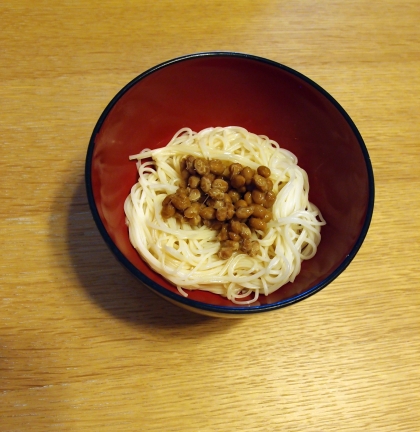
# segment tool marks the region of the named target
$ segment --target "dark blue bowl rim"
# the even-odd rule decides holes
[[[98,229],[108,247],[122,265],[147,286],[162,296],[191,308],[219,314],[240,315],[263,312],[281,308],[298,302],[318,292],[333,281],[347,268],[358,252],[365,239],[372,219],[375,195],[374,188],[374,176],[371,161],[364,141],[356,126],[350,117],[340,104],[325,90],[309,78],[294,69],[274,61],[261,57],[245,53],[224,51],[210,51],[190,54],[178,57],[159,64],[149,69],[136,77],[120,90],[105,108],[95,126],[88,145],[85,167],[85,181],[89,206]],[[244,58],[274,66],[283,70],[301,79],[313,87],[331,102],[341,114],[349,125],[358,141],[365,161],[369,185],[369,192],[368,205],[365,220],[359,236],[352,249],[340,265],[328,276],[320,282],[304,292],[287,299],[269,305],[243,306],[226,306],[212,305],[190,299],[177,294],[166,289],[144,275],[125,257],[112,240],[105,228],[100,217],[95,203],[91,179],[91,167],[95,144],[95,138],[112,108],[126,92],[144,78],[158,70],[179,62],[205,57],[224,57],[222,56]]]

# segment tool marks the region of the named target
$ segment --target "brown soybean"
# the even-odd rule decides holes
[[[256,255],[257,255],[260,250],[260,246],[258,242],[257,241],[253,241],[251,244],[251,247],[249,251],[248,250],[248,255],[252,257]]]
[[[276,199],[276,194],[273,192],[272,191],[268,191],[265,196],[265,198],[264,207],[269,208],[273,205]]]
[[[235,214],[235,208],[233,204],[229,203],[226,204],[227,212],[227,218],[228,220],[232,219],[232,218]]]
[[[211,173],[204,175],[211,180],[212,183],[216,178],[215,174]]]
[[[186,158],[186,169],[190,174],[194,174],[195,172],[195,170],[194,166],[195,160],[194,156],[191,156],[191,155]]]
[[[267,183],[266,179],[262,176],[258,174],[255,174],[252,181],[253,181],[253,183],[258,190],[265,192],[267,191]]]
[[[200,181],[200,186],[202,190],[204,193],[208,193],[211,188],[212,181],[207,176],[203,176]]]
[[[244,198],[244,200],[248,205],[249,206],[253,204],[252,196],[250,191],[247,191],[244,195],[243,200]]]
[[[223,175],[224,169],[225,171],[225,166],[221,160],[210,160],[209,164],[210,172],[216,175]]]
[[[196,176],[193,175],[188,178],[188,186],[194,189],[198,187],[200,183],[200,177]]]
[[[222,242],[222,247],[229,247],[233,249],[235,251],[239,250],[240,245],[238,241],[228,240],[226,240]]]
[[[230,166],[226,166],[223,172],[222,177],[226,179],[229,179],[230,177]]]
[[[246,201],[241,199],[242,200],[237,201],[235,204],[235,208],[248,207],[248,205]]]
[[[201,204],[197,203],[193,203],[191,206],[184,210],[184,216],[188,218],[191,218],[199,214],[199,213],[201,209]]]
[[[210,169],[208,161],[205,159],[197,158],[194,163],[194,167],[197,173],[203,176],[210,173]]]
[[[266,166],[259,166],[257,170],[258,174],[265,178],[268,178],[271,174],[271,170]]]
[[[272,180],[268,178],[267,180],[266,178],[267,190],[268,191],[272,191],[274,185],[273,184]]]
[[[220,231],[222,228],[224,224],[224,222],[214,219],[214,220],[209,221],[210,223],[209,227],[214,230],[216,231]]]
[[[244,239],[248,239],[250,238],[252,234],[250,229],[245,223],[241,223],[240,233],[239,233],[242,238]]]
[[[267,212],[265,215],[264,214],[263,221],[267,223],[268,222],[272,220],[272,212],[267,210]]]
[[[225,203],[232,203],[232,201],[231,196],[227,193],[224,194],[224,199]]]
[[[238,243],[241,239],[241,236],[238,234],[231,231],[229,233],[228,231],[228,236],[230,240],[238,241]]]
[[[231,199],[231,202],[234,204],[238,201],[240,200],[240,195],[237,191],[231,190],[228,193]]]
[[[251,217],[249,220],[249,227],[253,229],[258,230],[265,231],[266,227],[266,223],[261,219],[259,218]]]
[[[250,256],[254,256],[257,255],[260,249],[260,246],[258,242],[254,240],[253,242],[251,239],[245,239],[242,243],[242,251],[246,253]]]
[[[229,188],[229,185],[225,180],[221,179],[215,179],[212,183],[212,188],[219,189],[223,191],[223,192],[227,192]]]
[[[225,207],[221,207],[223,208],[218,208],[216,212],[216,219],[220,221],[225,221],[227,218],[227,208]]]
[[[265,198],[265,193],[258,190],[253,190],[251,193],[252,198],[253,202],[257,204],[261,204],[264,202]]]
[[[177,209],[181,211],[185,210],[186,208],[190,207],[191,203],[188,197],[184,196],[175,195],[172,199],[171,204]]]
[[[237,234],[240,234],[242,229],[242,224],[240,222],[236,221],[231,221],[230,224],[230,231],[231,231]]]
[[[237,163],[232,163],[234,164],[230,165],[230,175],[231,177],[238,174],[242,171],[243,167],[241,164]]]
[[[188,180],[190,176],[190,174],[188,170],[187,169],[183,169],[182,171],[181,169],[181,180]]]
[[[231,179],[231,186],[235,188],[236,189],[238,189],[244,186],[246,181],[244,177],[242,175],[238,174],[237,175],[233,175]]]
[[[252,207],[241,207],[236,210],[236,217],[240,219],[246,219],[252,215],[254,210]]]
[[[232,248],[226,247],[221,247],[221,248],[218,253],[218,257],[221,259],[226,260],[230,258],[233,254],[234,250]]]
[[[162,209],[161,214],[164,219],[167,219],[174,216],[176,212],[176,209],[170,202],[168,203],[162,207]]]
[[[191,202],[195,202],[199,200],[201,196],[201,193],[199,189],[191,189],[190,193],[188,197],[189,198]]]
[[[199,213],[202,218],[207,220],[211,220],[215,218],[216,209],[209,207],[204,207],[206,208],[201,209],[200,213]]]
[[[222,241],[227,240],[229,237],[230,239],[230,234],[232,234],[228,231],[228,227],[227,224],[223,224],[217,237],[217,240],[221,242]]]
[[[241,172],[240,174],[245,178],[245,181],[247,185],[250,184],[254,175],[254,170],[249,167],[244,167]]]
[[[268,210],[263,206],[261,205],[254,205],[253,212],[253,214],[252,215],[257,218],[264,218]]]
[[[189,194],[190,190],[189,188],[185,188],[179,187],[177,190],[175,195],[180,196],[187,197]]]
[[[214,199],[219,200],[223,200],[224,198],[224,192],[221,190],[217,188],[211,188],[208,192],[209,196]]]
[[[168,205],[171,201],[174,195],[172,194],[168,195],[167,195],[162,202],[162,206],[164,206]]]
[[[188,223],[192,226],[198,226],[201,222],[201,217],[199,215],[195,215],[191,218],[188,218]]]
[[[209,201],[208,206],[215,208],[216,210],[220,208],[226,207],[226,204],[224,200],[218,200],[210,199],[211,203]]]

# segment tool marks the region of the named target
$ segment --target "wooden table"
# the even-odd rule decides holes
[[[420,250],[420,120],[420,3],[416,1],[299,1],[249,0],[224,2],[96,0],[53,1],[3,0],[0,5],[0,231],[2,242],[0,265],[0,431],[420,431]],[[179,309],[141,288],[116,262],[97,232],[88,207],[84,183],[84,159],[92,128],[107,103],[128,81],[155,64],[183,54],[211,50],[228,50],[252,53],[283,63],[314,79],[342,104],[359,128],[370,153],[376,179],[376,203],[372,224],[364,245],[348,269],[322,292],[294,306],[242,320],[209,319]]]

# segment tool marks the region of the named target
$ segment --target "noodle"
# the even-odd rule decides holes
[[[297,165],[297,157],[267,137],[255,135],[240,127],[218,127],[205,129],[197,133],[188,128],[180,129],[166,147],[153,150],[147,149],[129,158],[138,160],[139,181],[133,186],[124,206],[130,241],[142,258],[156,271],[176,286],[182,295],[187,296],[186,290],[206,290],[226,297],[236,304],[249,304],[255,302],[259,295],[268,295],[288,282],[293,282],[300,271],[302,261],[314,257],[321,238],[320,231],[325,222],[316,206],[308,201],[309,185],[306,172]],[[194,227],[173,218],[163,219],[161,215],[162,202],[165,197],[176,192],[180,179],[180,161],[187,155],[236,162],[254,169],[263,164],[270,168],[273,190],[278,196],[272,208],[273,220],[267,223],[267,231],[261,236],[254,232],[251,237],[261,245],[259,253],[252,257],[242,253],[236,253],[226,260],[220,259],[217,254],[220,244],[216,239],[217,233],[206,226]],[[153,161],[141,162],[151,157]]]

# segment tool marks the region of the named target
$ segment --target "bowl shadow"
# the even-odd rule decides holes
[[[67,252],[70,264],[81,286],[91,300],[111,315],[135,325],[146,326],[155,326],[166,328],[189,326],[211,322],[223,321],[223,328],[229,327],[234,320],[219,319],[197,314],[178,307],[164,300],[145,287],[123,268],[113,255],[100,235],[91,214],[89,207],[85,189],[84,177],[78,181],[70,203],[68,204],[66,224],[65,228],[66,232],[65,240]],[[57,200],[56,205],[60,207],[55,213],[63,212],[63,194]],[[51,228],[56,237],[57,230],[53,221]]]

